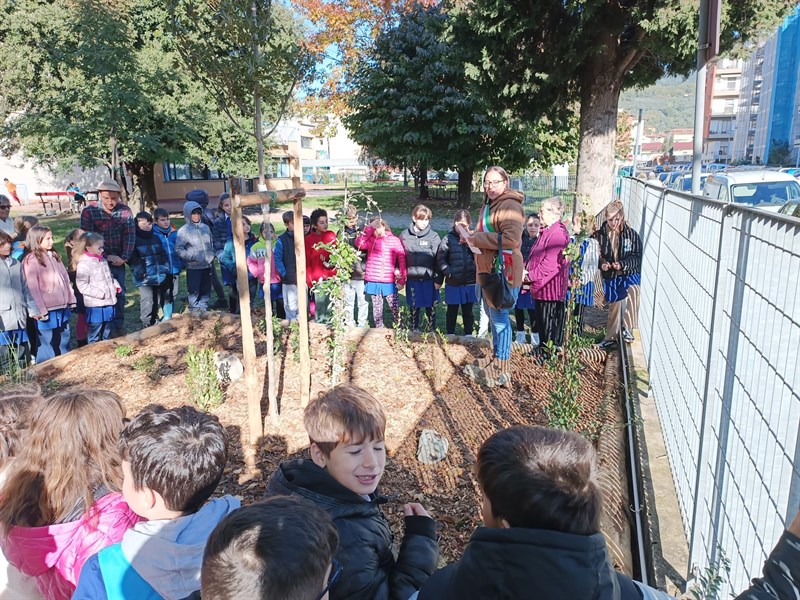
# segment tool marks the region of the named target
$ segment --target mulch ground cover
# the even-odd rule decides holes
[[[387,442],[389,457],[379,492],[390,498],[383,508],[399,540],[402,535],[402,503],[420,501],[439,523],[442,564],[458,558],[474,528],[480,524],[479,499],[473,468],[478,447],[489,434],[515,423],[547,424],[545,409],[551,375],[545,366],[537,366],[528,354],[512,354],[513,384],[508,388],[489,389],[476,384],[462,374],[462,367],[487,350],[477,344],[459,345],[431,335],[427,342],[398,342],[391,330],[370,329],[353,331],[348,339],[347,380],[372,392],[383,404],[388,417]],[[173,407],[192,403],[185,380],[185,353],[190,343],[242,355],[239,321],[209,313],[203,318],[180,317],[170,322],[169,331],[142,341],[116,340],[74,350],[73,358],[60,368],[42,369],[39,379],[47,391],[75,385],[110,389],[122,395],[130,417],[151,404]],[[264,384],[266,343],[260,331],[256,331],[259,381],[264,391],[262,409],[266,419],[265,433],[258,446],[256,461],[260,473],[253,478],[244,466],[242,447],[248,440],[245,380],[233,381],[226,389],[226,402],[212,411],[229,431],[230,460],[217,494],[235,494],[246,504],[262,498],[266,479],[282,460],[307,456],[307,441],[299,405],[298,368],[288,330],[283,330],[277,353],[279,417],[267,416],[267,390]],[[590,435],[606,421],[608,408],[604,362],[586,362],[581,372],[582,388],[581,427]],[[325,328],[311,324],[312,398],[329,385],[329,364]],[[449,441],[449,450],[444,460],[428,466],[416,460],[419,433],[431,428]],[[125,357],[113,349],[121,344],[131,345],[132,353]],[[602,324],[602,315],[586,319],[590,327]]]

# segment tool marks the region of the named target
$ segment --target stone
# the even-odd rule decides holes
[[[232,382],[236,381],[242,377],[244,373],[244,368],[242,363],[238,356],[230,353],[219,352],[215,352],[213,357],[215,365],[217,369],[217,379],[221,382]]]
[[[430,429],[422,429],[418,443],[417,460],[424,464],[433,464],[439,462],[445,458],[449,448],[449,444],[448,440],[434,430]]]

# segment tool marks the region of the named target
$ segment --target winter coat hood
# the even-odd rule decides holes
[[[195,225],[196,227],[200,223],[194,223],[191,219],[191,214],[194,210],[198,209],[202,210],[202,206],[198,203],[194,201],[188,200],[184,203],[183,210],[184,218],[187,225]]]
[[[181,599],[200,588],[200,571],[205,546],[210,533],[224,517],[240,507],[240,501],[231,495],[209,501],[196,513],[170,520],[143,521],[124,533],[121,543],[122,552],[135,571],[165,599]]]
[[[79,520],[40,527],[12,527],[6,536],[0,534],[0,544],[8,561],[23,573],[36,578],[39,589],[46,599],[68,600],[74,591],[82,567],[88,558],[102,549],[121,540],[124,533],[141,519],[128,506],[119,492],[101,497]]]

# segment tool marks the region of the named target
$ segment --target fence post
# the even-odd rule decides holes
[[[666,190],[662,190],[658,197],[659,205],[656,207],[659,214],[658,220],[659,234],[658,246],[656,256],[655,279],[653,283],[653,291],[651,317],[647,354],[647,361],[648,371],[652,371],[651,360],[653,347],[655,336],[655,328],[659,283],[659,278],[661,263],[663,240],[665,207],[666,203]],[[645,203],[649,196],[647,193],[647,186],[644,184],[645,196]]]
[[[720,297],[720,292],[725,289],[729,275],[723,263],[723,258],[728,256],[727,248],[732,230],[731,205],[722,207],[719,229],[719,238],[717,251],[711,314],[702,401],[702,408],[697,455],[697,465],[693,499],[692,516],[689,545],[689,563],[687,572],[691,574],[696,563],[696,550],[698,517],[700,502],[700,488],[703,472],[706,431],[710,392],[713,380],[713,376],[716,372],[720,348],[717,342],[716,327],[720,316],[726,305],[725,299]],[[711,551],[716,554],[716,546]],[[712,473],[715,479],[718,474]]]

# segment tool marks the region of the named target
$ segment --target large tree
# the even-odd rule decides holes
[[[149,205],[156,204],[153,166],[159,161],[184,159],[189,144],[198,144],[200,135],[194,125],[208,103],[186,72],[175,68],[175,55],[166,45],[161,20],[165,14],[149,1],[127,0],[111,3],[95,0],[76,2],[17,0],[5,3],[0,20],[0,87],[3,91],[0,118],[4,124],[1,136],[5,153],[21,149],[24,154],[56,169],[70,168],[76,163],[84,167],[107,166],[118,179],[121,168],[129,168],[139,192]]]
[[[470,72],[485,94],[522,117],[535,121],[551,107],[580,102],[580,142],[578,158],[578,196],[597,213],[610,199],[619,96],[623,87],[650,85],[663,75],[688,74],[695,68],[699,2],[684,0],[542,0],[535,2],[499,0],[472,0],[455,9],[458,14],[456,33],[477,57]],[[723,3],[720,47],[723,52],[747,41],[775,26],[797,3],[786,0],[738,0]]]
[[[371,56],[361,62],[350,82],[353,90],[348,99],[351,113],[343,120],[356,141],[391,164],[417,164],[436,169],[454,168],[459,174],[458,194],[461,207],[470,205],[473,171],[490,163],[500,163],[511,169],[527,166],[534,156],[550,164],[568,159],[575,139],[549,138],[545,144],[538,143],[537,127],[522,122],[507,111],[495,109],[489,101],[471,90],[472,84],[465,74],[464,55],[457,40],[448,34],[448,15],[438,6],[413,5],[397,19],[393,26],[379,33]],[[574,113],[568,109],[552,113],[567,123]],[[552,121],[540,119],[537,123],[542,130],[552,127]]]

